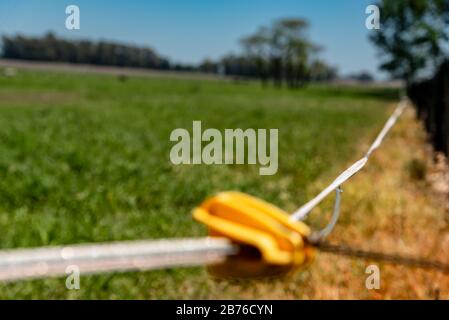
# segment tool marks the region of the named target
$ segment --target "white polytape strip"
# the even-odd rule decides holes
[[[323,190],[314,198],[308,202],[292,214],[291,219],[296,221],[301,220],[315,207],[325,198],[332,192],[346,181],[353,175],[364,167],[368,159],[364,157],[352,165],[335,179],[332,183]]]
[[[342,173],[329,185],[314,198],[292,213],[291,219],[295,221],[304,219],[310,211],[332,192],[364,167],[373,151],[379,147],[386,135],[396,122],[404,110],[407,105],[407,101],[403,98],[387,121],[383,128],[363,158],[357,161]]]
[[[374,150],[378,148],[389,131],[395,124],[403,112],[407,105],[407,102],[404,98],[398,105],[397,107],[386,123],[384,127],[375,140],[369,149],[366,154],[366,157],[369,157]]]

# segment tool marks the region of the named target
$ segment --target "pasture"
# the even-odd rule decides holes
[[[291,212],[313,195],[310,185],[323,175],[330,178],[348,162],[360,156],[358,146],[376,136],[398,96],[394,89],[312,86],[297,90],[262,88],[259,84],[218,80],[135,77],[21,70],[13,77],[0,77],[0,249],[122,240],[204,236],[207,230],[191,219],[191,210],[209,195],[226,190],[237,190],[255,195]],[[0,284],[0,298],[113,298],[270,298],[257,290],[259,283],[217,281],[210,278],[204,268],[182,268],[172,270],[88,276],[81,277],[81,290],[68,291],[63,278]],[[173,143],[169,139],[171,130],[178,128],[191,129],[194,120],[201,120],[204,128],[243,128],[279,129],[279,168],[274,176],[260,176],[258,165],[172,165],[169,156]],[[272,278],[267,285],[281,285]],[[298,274],[299,280],[307,274]]]

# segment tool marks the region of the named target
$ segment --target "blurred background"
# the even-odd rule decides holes
[[[73,2],[2,0],[0,6],[0,229],[1,249],[109,241],[204,236],[207,230],[192,220],[190,211],[207,197],[222,190],[238,190],[258,196],[290,212],[306,201],[349,162],[356,159],[379,130],[402,94],[407,93],[416,106],[417,123],[412,110],[393,137],[391,146],[375,161],[372,169],[346,192],[347,203],[334,239],[383,249],[400,242],[399,249],[412,253],[440,252],[440,257],[446,258],[448,194],[446,160],[449,148],[449,71],[448,67],[449,5],[448,0],[316,1],[265,0],[225,1],[126,1],[80,0]],[[211,278],[204,267],[148,272],[83,276],[80,290],[67,290],[63,278],[0,284],[0,298],[312,298],[375,298],[423,298],[448,297],[449,278],[434,272],[408,271],[388,266],[381,290],[369,291],[364,286],[365,262],[324,256],[308,269],[287,279],[273,279],[254,282],[218,281]],[[170,161],[170,132],[178,127],[190,130],[193,120],[201,120],[204,128],[279,128],[279,172],[273,176],[260,176],[255,165],[199,166],[174,166]],[[326,223],[331,202],[318,209],[307,222],[316,228]],[[79,7],[79,29],[74,11],[65,12],[69,4]],[[417,223],[428,233],[418,244]],[[368,222],[362,218],[368,215],[374,218]],[[438,196],[432,196],[435,184]]]

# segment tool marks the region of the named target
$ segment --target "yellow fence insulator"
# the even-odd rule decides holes
[[[254,197],[238,192],[223,192],[207,200],[193,211],[194,218],[208,227],[210,236],[227,238],[239,245],[240,250],[237,255],[229,257],[225,263],[211,267],[211,271],[218,276],[245,277],[256,277],[280,275],[306,265],[312,260],[314,253],[313,247],[309,246],[306,239],[310,235],[311,231],[307,225],[298,221],[292,221],[287,213],[275,206]]]

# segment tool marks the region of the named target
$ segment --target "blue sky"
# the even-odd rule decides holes
[[[10,34],[21,33],[29,35],[40,35],[49,30],[67,38],[89,38],[94,40],[105,39],[152,47],[158,52],[177,62],[197,63],[205,58],[215,59],[232,52],[239,52],[238,40],[244,35],[252,33],[259,27],[281,17],[305,17],[311,22],[310,39],[326,48],[320,56],[330,63],[337,66],[342,74],[346,74],[362,70],[367,70],[379,76],[377,68],[376,50],[368,40],[369,33],[377,31],[365,29],[365,9],[367,5],[372,4],[375,0],[229,0],[121,0],[0,0],[0,33]],[[71,4],[79,5],[81,13],[81,29],[72,31],[65,30],[65,7]]]

